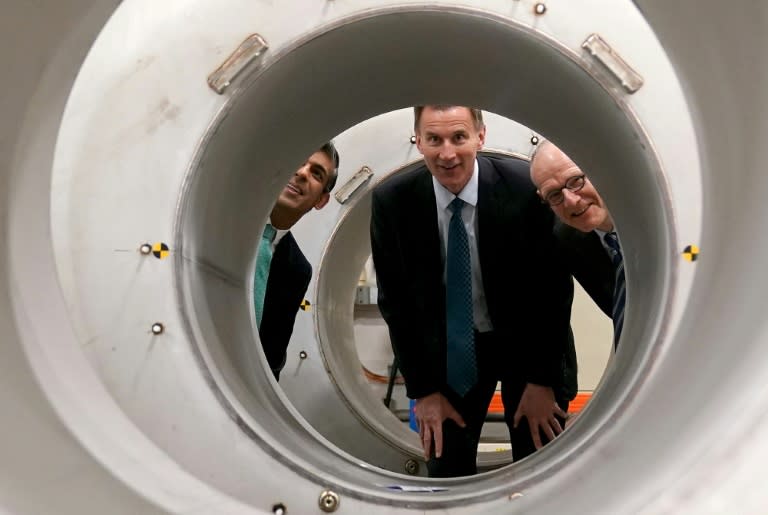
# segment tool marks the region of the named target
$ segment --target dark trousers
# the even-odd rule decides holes
[[[513,418],[526,384],[509,376],[505,369],[505,360],[500,358],[500,342],[497,342],[493,332],[488,333],[475,333],[475,345],[478,364],[478,383],[462,398],[450,390],[442,392],[465,421],[466,427],[462,428],[450,419],[443,422],[443,450],[441,458],[435,458],[434,451],[427,463],[429,477],[438,477],[442,478],[472,475],[477,474],[476,459],[478,446],[482,427],[485,421],[490,402],[495,392],[498,380],[502,382],[501,396],[505,409],[505,421],[509,429],[514,462],[534,453],[535,449],[526,418],[522,418],[516,430],[513,426]],[[563,410],[567,412],[568,400],[556,398],[557,402]],[[542,442],[548,442],[546,436],[541,433]],[[560,420],[562,427],[566,421]]]

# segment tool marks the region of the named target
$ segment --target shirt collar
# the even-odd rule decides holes
[[[616,234],[616,238],[620,246],[620,241],[614,227],[611,231],[604,231],[596,228],[594,231],[599,237],[602,245],[605,250],[611,255],[612,249],[608,245],[605,240],[605,235],[612,232]]]
[[[476,208],[478,195],[479,173],[479,164],[475,159],[473,173],[469,181],[458,195],[455,195],[440,184],[436,178],[432,176],[433,187],[435,192],[436,202],[439,209],[443,210],[447,209],[449,204],[457,196],[467,203]]]
[[[277,245],[283,237],[284,236],[290,231],[288,230],[279,229],[275,228],[276,230],[276,234],[274,239],[272,243],[273,246],[277,246]],[[271,217],[269,223],[271,224],[272,222]],[[274,223],[273,226],[274,228]]]

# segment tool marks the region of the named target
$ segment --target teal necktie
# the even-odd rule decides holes
[[[265,228],[260,242],[256,264],[253,293],[254,295],[254,303],[257,325],[260,329],[263,314],[265,294],[266,292],[269,272],[272,256],[272,242],[274,241],[277,231],[271,224],[267,224]]]
[[[468,237],[461,214],[465,202],[457,196],[449,206],[452,212],[448,233],[446,263],[446,289],[447,383],[461,398],[477,383],[477,367],[474,340],[473,307],[471,273],[471,262]]]

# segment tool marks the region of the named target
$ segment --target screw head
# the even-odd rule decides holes
[[[161,322],[157,322],[152,325],[151,330],[153,334],[158,335],[162,334],[164,331],[164,326]]]
[[[145,243],[140,246],[139,250],[142,255],[149,255],[152,251],[152,247],[149,243]]]
[[[320,494],[319,503],[320,510],[326,513],[330,513],[335,512],[338,508],[340,503],[340,499],[339,495],[332,491],[328,490],[325,490]]]
[[[537,15],[542,15],[546,13],[547,9],[546,5],[545,4],[540,2],[540,3],[535,4],[534,9],[534,13]]]
[[[419,465],[417,461],[412,459],[410,459],[406,461],[405,466],[405,471],[410,475],[415,475],[417,474],[419,469]]]

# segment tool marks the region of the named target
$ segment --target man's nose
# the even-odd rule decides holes
[[[581,200],[581,196],[577,192],[573,192],[566,188],[563,189],[564,201],[564,205],[575,205]]]
[[[439,156],[438,154],[439,159],[446,161],[452,160],[456,155],[456,151],[455,146],[449,142],[444,144],[440,147]]]
[[[301,177],[306,178],[309,173],[310,169],[310,167],[309,163],[306,163],[300,167],[296,172],[295,175]]]

